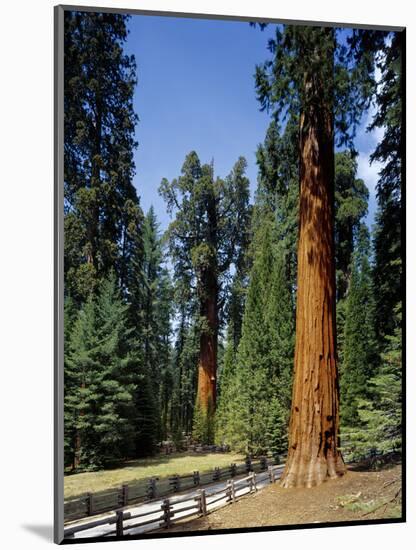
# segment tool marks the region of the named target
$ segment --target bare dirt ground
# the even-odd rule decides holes
[[[170,531],[175,532],[284,525],[318,523],[393,518],[401,518],[401,466],[396,464],[387,466],[377,471],[358,471],[350,468],[345,476],[325,483],[320,486],[308,489],[283,489],[277,483],[266,488],[253,495],[248,495],[235,503],[194,520],[176,524]]]

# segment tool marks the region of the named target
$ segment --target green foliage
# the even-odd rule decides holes
[[[134,58],[122,52],[127,37],[126,18],[119,14],[65,13],[65,249],[65,440],[65,464],[83,470],[105,467],[125,457],[152,455],[161,439],[172,438],[179,449],[184,431],[203,443],[219,442],[245,453],[271,453],[277,458],[286,452],[294,348],[299,184],[299,116],[316,108],[333,112],[338,144],[348,144],[351,150],[335,153],[335,220],[338,342],[341,376],[341,423],[353,458],[372,452],[383,453],[401,448],[401,234],[401,35],[357,30],[342,36],[339,29],[278,25],[269,46],[271,59],[256,69],[256,90],[261,106],[272,114],[264,142],[257,149],[258,181],[254,208],[250,207],[246,160],[240,156],[227,178],[214,178],[214,163],[202,165],[195,151],[186,156],[180,176],[170,182],[164,179],[159,190],[173,219],[163,239],[152,207],[144,218],[133,183],[136,115],[132,105],[137,70]],[[355,126],[373,97],[378,108],[370,127],[384,128],[384,135],[370,158],[383,163],[377,188],[378,208],[374,238],[374,267],[369,264],[369,235],[362,221],[368,207],[368,189],[363,181],[356,178],[357,162],[351,145]],[[203,335],[220,341],[217,411],[196,402],[197,364]],[[172,277],[165,263],[165,243],[170,254]],[[381,70],[380,84],[374,81],[374,66]],[[206,311],[212,306],[216,313],[210,318]],[[226,326],[225,346],[222,329]]]
[[[169,274],[167,270],[163,265],[163,254],[161,238],[159,234],[158,225],[153,206],[145,217],[143,229],[143,258],[144,286],[142,292],[141,323],[141,339],[143,351],[143,373],[145,382],[138,390],[136,407],[139,415],[138,423],[137,456],[146,456],[155,452],[157,443],[162,439],[162,433],[166,434],[166,405],[162,415],[162,398],[168,399],[169,389],[160,380],[166,381],[166,374],[170,361],[171,350],[170,337],[172,332],[170,322],[173,315],[173,309],[172,302],[173,292]]]
[[[65,290],[78,304],[82,304],[98,287],[100,279],[114,269],[119,277],[123,291],[129,287],[129,295],[133,294],[133,282],[138,272],[136,263],[140,261],[141,247],[140,241],[142,214],[135,188],[132,183],[134,172],[133,154],[136,144],[134,134],[137,117],[133,109],[133,94],[136,83],[136,67],[134,57],[123,54],[123,47],[127,37],[126,17],[118,14],[76,12],[65,11],[64,124],[65,141],[64,145],[65,269]]]
[[[197,366],[199,346],[199,329],[195,319],[188,320],[185,311],[185,306],[180,310],[180,318],[170,372],[172,383],[171,387],[170,418],[169,428],[172,434],[185,432],[189,434],[192,430],[193,414],[195,403]]]
[[[256,235],[256,227],[262,223],[263,217],[271,212],[275,220],[275,230],[286,255],[286,272],[289,285],[293,290],[296,286],[297,262],[297,251],[299,196],[298,151],[298,117],[293,114],[288,121],[282,134],[276,121],[272,120],[266,134],[264,144],[259,145],[257,152],[257,161],[259,172],[256,194],[256,201],[253,214],[253,231]],[[258,245],[253,241],[254,250]]]
[[[163,178],[158,191],[165,200],[169,212],[176,215],[169,227],[166,238],[173,261],[176,285],[176,295],[178,300],[191,302],[197,290],[202,296],[206,290],[204,280],[208,271],[217,279],[219,290],[225,293],[228,289],[230,264],[239,264],[248,237],[250,209],[248,205],[249,199],[249,180],[245,177],[246,161],[241,156],[226,179],[214,178],[213,165],[202,164],[194,151],[188,154],[182,167],[181,176],[171,182]]]
[[[376,338],[380,365],[375,371],[367,373],[367,378],[361,382],[366,386],[357,396],[355,419],[344,430],[347,448],[352,448],[352,458],[359,458],[370,453],[383,453],[401,449],[401,295],[402,283],[401,228],[402,110],[402,77],[401,73],[402,37],[400,33],[390,33],[372,43],[367,40],[367,34],[357,31],[354,37],[356,47],[373,49],[381,75],[375,96],[377,109],[369,128],[384,128],[383,136],[370,158],[383,163],[377,186],[378,207],[373,241],[374,263],[371,275],[374,290],[374,305],[370,310],[373,317],[373,334],[370,339]],[[369,335],[368,324],[364,330],[356,331],[357,341],[350,345],[357,357],[357,365],[360,346]],[[362,352],[362,359],[368,357],[368,348]]]
[[[239,443],[238,436],[244,428],[241,416],[241,409],[238,408],[240,397],[238,393],[236,370],[238,343],[240,339],[236,342],[234,335],[234,329],[233,320],[231,317],[227,331],[227,339],[221,369],[219,373],[218,398],[218,404],[215,419],[215,435],[216,441],[219,445],[228,444],[234,449],[243,447]],[[242,451],[247,451],[244,447]]]
[[[377,66],[381,73],[381,78],[377,88],[376,99],[377,109],[369,129],[384,128],[383,136],[371,156],[371,160],[376,160],[383,163],[383,167],[379,174],[380,178],[377,187],[378,196],[380,200],[391,198],[400,203],[401,195],[401,178],[403,143],[402,120],[402,94],[403,90],[402,65],[403,33],[389,33],[378,51]]]
[[[401,301],[403,280],[401,232],[401,204],[391,198],[379,203],[375,219],[374,239],[373,243],[375,260],[373,273],[374,283],[377,289],[376,300],[376,327],[377,335],[380,345],[383,346],[386,336],[393,334],[394,326],[392,312],[395,306]]]
[[[361,424],[358,412],[358,403],[369,396],[368,380],[374,375],[377,364],[377,346],[374,328],[374,292],[368,255],[370,245],[367,227],[362,225],[354,256],[349,292],[346,301],[343,346],[343,360],[341,368],[341,425],[349,429]]]
[[[370,158],[371,161],[377,161],[382,164],[376,189],[378,206],[376,217],[376,227],[374,233],[374,283],[377,289],[376,300],[376,331],[380,347],[384,346],[386,336],[392,335],[395,329],[392,312],[401,300],[403,282],[402,277],[402,249],[401,242],[402,220],[401,190],[402,182],[402,156],[404,152],[402,120],[403,64],[403,33],[386,33],[382,40],[368,41],[363,44],[363,34],[357,31],[356,40],[361,48],[366,47],[373,50],[376,56],[376,63],[381,75],[375,96],[376,111],[369,129],[382,128],[383,134]]]
[[[245,177],[246,161],[240,157],[226,179],[214,178],[213,164],[202,165],[197,155],[193,150],[185,159],[180,177],[170,182],[162,180],[159,191],[167,204],[168,211],[176,216],[169,226],[166,237],[173,262],[176,286],[175,291],[176,301],[181,304],[181,313],[183,326],[192,318],[201,338],[211,338],[208,348],[216,358],[220,319],[228,296],[231,278],[230,268],[232,264],[240,274],[243,252],[248,233],[249,199],[249,180]],[[214,428],[212,418],[214,404],[208,405],[200,403],[196,408],[194,416],[194,435],[200,437],[205,441],[212,437]],[[183,401],[180,388],[176,393],[175,399],[182,410]],[[184,341],[180,342],[181,354],[184,349]],[[192,368],[196,369],[196,361]],[[185,365],[180,364],[180,370]],[[181,412],[180,419],[184,420]]]
[[[272,119],[264,144],[258,149],[259,181],[254,220],[254,228],[260,225],[265,211],[277,212],[278,227],[283,229],[295,211],[282,205],[281,199],[289,196],[290,182],[296,171],[298,156],[294,137],[285,142],[279,134],[279,124],[288,118],[285,135],[300,114],[307,125],[327,114],[333,117],[337,145],[347,144],[352,152],[355,127],[374,97],[380,108],[373,121],[373,127],[387,127],[384,138],[371,158],[387,163],[381,173],[378,189],[379,209],[375,239],[375,267],[373,273],[368,259],[369,243],[361,220],[367,211],[368,191],[364,183],[356,178],[357,165],[353,153],[346,151],[335,156],[335,224],[337,283],[337,310],[342,377],[342,405],[341,412],[344,428],[362,427],[363,411],[356,408],[373,394],[368,381],[377,376],[377,344],[375,334],[375,325],[380,345],[385,334],[391,334],[392,312],[400,297],[401,278],[400,245],[400,157],[401,150],[400,67],[400,36],[393,34],[390,46],[387,33],[361,30],[342,35],[339,29],[278,25],[273,39],[269,41],[270,59],[256,68],[256,92],[262,109],[271,113]],[[377,62],[382,74],[382,84],[378,86],[374,76]],[[293,238],[282,247],[288,253],[293,250]],[[253,241],[254,255],[262,240],[256,241],[256,231]],[[376,406],[373,417],[382,414]],[[283,232],[280,237],[283,242],[287,233]],[[373,283],[378,293],[373,295]],[[237,394],[243,395],[240,387]]]
[[[85,469],[98,468],[107,465],[131,452],[128,442],[134,440],[134,393],[139,379],[133,375],[137,368],[137,359],[128,347],[127,307],[121,301],[115,282],[115,277],[113,273],[101,284],[97,297],[90,297],[80,310],[74,323],[67,343],[65,357],[65,422],[67,449],[73,449],[78,455],[78,467]],[[72,459],[70,454],[65,461],[70,463]],[[74,441],[68,442],[73,438],[79,442]]]
[[[337,291],[337,302],[345,298],[350,280],[353,249],[361,227],[361,220],[367,214],[369,193],[364,181],[356,178],[357,162],[353,154],[349,150],[335,154],[335,225],[336,259]]]
[[[345,432],[346,448],[352,459],[358,459],[373,453],[382,454],[393,452],[401,452],[402,438],[402,356],[401,319],[400,306],[395,310],[394,321],[396,326],[393,335],[386,337],[386,350],[381,356],[381,365],[377,373],[368,380],[368,390],[367,397],[358,401],[358,415],[360,422],[360,428]]]
[[[227,342],[220,382],[219,403],[216,418],[217,440],[243,452],[271,452],[276,458],[287,450],[287,424],[289,415],[294,338],[294,297],[292,293],[296,283],[296,253],[298,214],[298,165],[297,158],[298,122],[294,114],[289,120],[282,135],[276,122],[272,121],[267,132],[264,144],[258,146],[257,157],[259,175],[252,221],[252,242],[247,255],[251,269],[248,275],[241,339],[235,340],[235,320],[231,317],[228,327]]]
[[[260,228],[261,236],[257,235],[261,246],[255,255],[248,288],[242,328],[242,336],[236,353],[229,342],[226,351],[222,376],[220,400],[217,415],[217,440],[227,443],[235,449],[256,454],[270,450],[276,454],[283,452],[286,442],[286,437],[291,381],[291,370],[293,358],[293,310],[284,268],[284,259],[273,234],[273,222],[268,218]]]
[[[210,399],[207,407],[201,406],[201,404],[197,401],[195,406],[193,418],[193,424],[192,435],[194,440],[202,444],[212,444],[215,436],[215,423],[214,416],[215,412],[214,405]]]
[[[354,41],[352,36],[347,37],[346,41],[340,37],[340,29],[306,26],[276,25],[274,38],[269,40],[268,45],[272,58],[257,66],[255,76],[257,96],[263,110],[271,111],[275,120],[288,113],[297,115],[319,105],[319,109],[328,109],[333,112],[339,145],[346,144],[352,145],[355,127],[359,122],[362,112],[369,107],[371,98],[376,86],[374,78],[374,49],[366,47],[368,40],[373,40],[373,45],[381,43],[379,38],[362,31],[362,42]],[[305,86],[305,82],[312,82],[312,86]]]

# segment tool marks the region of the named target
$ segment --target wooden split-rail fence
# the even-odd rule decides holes
[[[237,464],[233,463],[229,466],[222,468],[216,467],[211,471],[202,473],[198,471],[182,476],[176,475],[166,478],[153,477],[136,483],[124,484],[120,487],[93,493],[89,492],[81,496],[69,499],[64,502],[64,515],[65,523],[91,516],[97,515],[136,503],[151,501],[158,498],[208,484],[254,471],[258,472],[265,471],[271,463],[266,457],[262,456],[255,460],[250,457],[246,457],[245,462]]]
[[[236,480],[232,478],[227,481],[225,487],[221,488],[216,491],[207,494],[205,489],[199,489],[196,496],[185,496],[179,499],[175,498],[174,500],[167,498],[162,501],[159,508],[144,512],[134,512],[123,509],[115,510],[113,514],[104,518],[67,527],[64,531],[64,538],[73,538],[78,534],[99,527],[110,525],[110,529],[100,536],[115,536],[119,537],[129,535],[132,529],[138,529],[150,531],[171,528],[175,522],[181,521],[192,516],[199,517],[207,515],[212,510],[212,506],[216,504],[215,509],[235,502],[238,498],[257,491],[257,481],[268,479],[270,483],[274,483],[277,478],[275,469],[284,467],[281,465],[268,465],[267,471],[259,474],[252,470],[246,477]]]

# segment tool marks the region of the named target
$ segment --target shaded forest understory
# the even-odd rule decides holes
[[[65,468],[77,472],[105,469],[129,460],[155,455],[167,439],[180,451],[185,437],[201,444],[227,444],[235,453],[272,455],[276,460],[287,453],[292,467],[288,484],[313,484],[343,471],[340,445],[351,459],[401,449],[402,363],[401,154],[401,33],[277,25],[263,62],[255,68],[254,88],[260,109],[267,113],[271,121],[263,141],[257,148],[257,187],[252,199],[245,158],[230,159],[229,175],[216,175],[214,161],[203,162],[194,150],[178,161],[178,177],[145,184],[157,186],[172,223],[162,232],[154,208],[144,214],[140,202],[140,187],[134,187],[136,136],[140,136],[140,125],[132,99],[138,82],[136,60],[124,51],[128,36],[127,17],[121,15],[65,12],[65,148],[64,201],[65,370],[64,386]],[[357,175],[358,164],[354,141],[356,126],[372,108],[370,127],[381,131],[379,143],[370,153],[370,160],[382,163],[376,190],[377,206],[374,228],[366,227],[370,189]],[[302,479],[300,470],[306,455],[317,460],[311,477]],[[351,472],[339,486],[363,475]]]
[[[171,528],[168,532],[186,532],[191,531],[258,527],[315,523],[325,523],[349,521],[357,521],[394,518],[400,518],[402,514],[401,479],[401,465],[390,464],[382,470],[374,471],[364,471],[349,469],[346,475],[333,481],[310,489],[296,488],[288,491],[276,484],[263,489],[256,494],[245,497],[230,506],[213,512],[205,517],[183,523]]]

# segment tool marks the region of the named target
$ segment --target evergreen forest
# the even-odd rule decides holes
[[[314,394],[307,403],[315,418],[333,392],[320,435],[333,450],[335,471],[342,469],[336,452],[342,452],[345,461],[375,454],[401,453],[402,440],[402,150],[402,33],[276,24],[253,73],[252,86],[258,109],[268,117],[268,128],[256,152],[257,181],[250,181],[244,156],[229,159],[229,173],[217,174],[215,159],[201,157],[195,149],[177,160],[177,177],[150,182],[170,218],[169,226],[162,229],[155,208],[142,209],[140,185],[132,184],[137,170],[133,155],[140,146],[140,110],[136,112],[133,95],[140,84],[140,61],[128,52],[128,15],[66,11],[65,15],[64,128],[64,450],[66,471],[100,470],[129,459],[157,454],[163,442],[171,441],[179,451],[190,440],[201,445],[219,445],[251,456],[268,455],[280,461],[293,449],[289,486],[298,474],[295,446],[306,448],[303,438],[316,437],[314,429],[299,436],[299,415],[309,424],[307,412],[297,408],[305,395]],[[358,177],[358,153],[353,142],[357,126],[368,111],[372,113],[369,130],[379,129],[381,137],[369,160],[379,164],[374,224],[367,225],[370,191],[366,181]],[[302,361],[316,361],[316,370],[334,373],[309,387]],[[266,26],[252,23],[250,32],[262,34]]]

